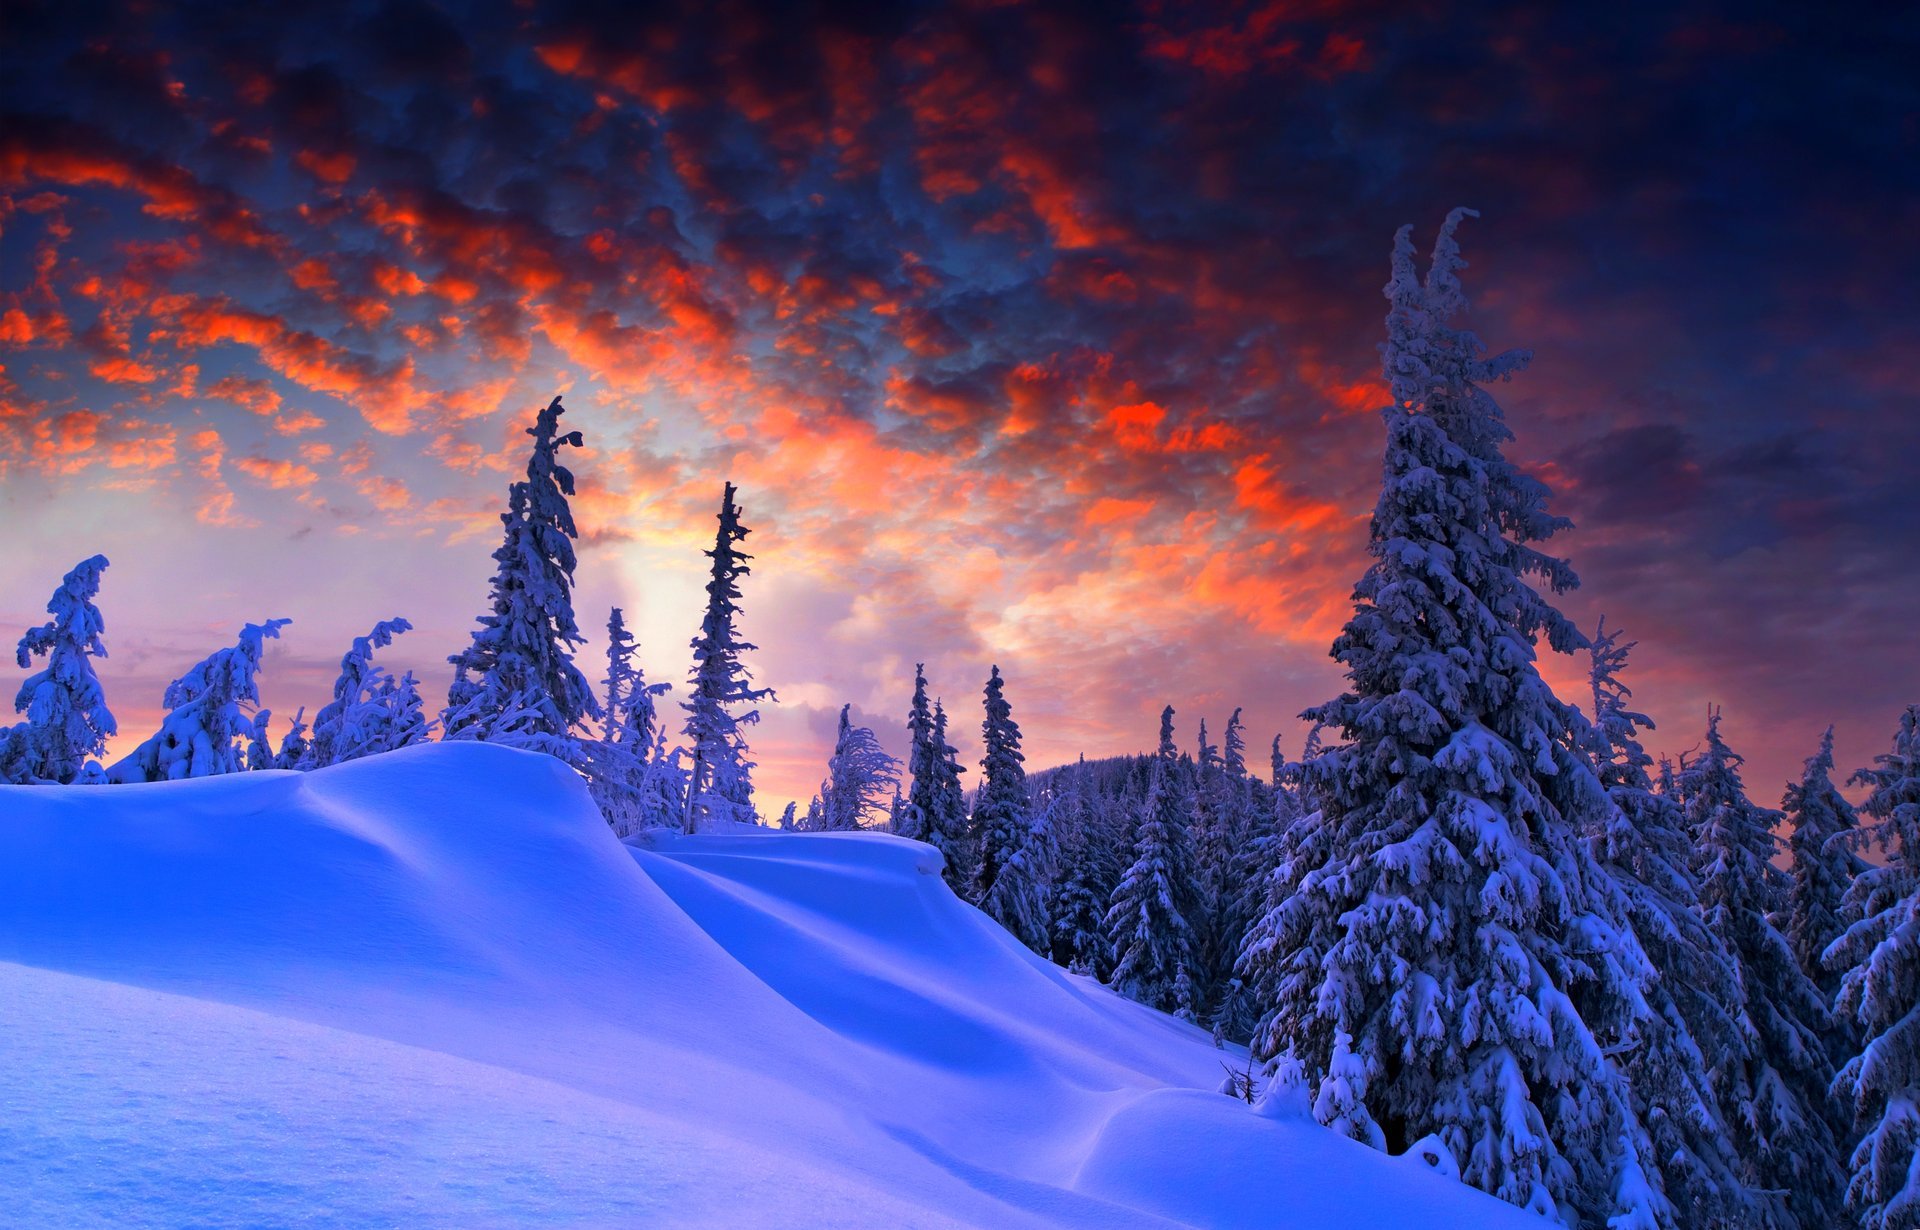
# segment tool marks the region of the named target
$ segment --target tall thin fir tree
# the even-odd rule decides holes
[[[929,821],[933,814],[933,803],[937,782],[937,767],[932,739],[933,719],[923,663],[916,663],[913,693],[907,718],[909,749],[907,764],[909,787],[906,801],[896,831],[899,835],[934,845],[946,855],[946,849],[933,833]]]
[[[1053,799],[1053,815],[1058,818],[1057,837],[1060,877],[1054,885],[1049,909],[1053,959],[1073,972],[1105,980],[1111,973],[1112,955],[1106,939],[1105,916],[1122,868],[1112,856],[1119,844],[1104,830],[1107,822],[1091,806],[1082,788],[1085,765],[1080,765],[1067,788]]]
[[[1202,1019],[1216,1022],[1223,1040],[1229,1028],[1215,1010],[1226,1007],[1229,1016],[1244,1016],[1245,1005],[1234,978],[1234,967],[1248,923],[1243,907],[1241,878],[1247,869],[1241,858],[1253,807],[1244,768],[1244,741],[1239,728],[1240,709],[1233,711],[1223,739],[1226,755],[1208,742],[1205,721],[1201,723],[1195,787],[1195,821],[1193,836],[1199,894],[1198,910],[1188,918],[1195,932],[1195,1009]]]
[[[498,741],[543,750],[577,763],[581,756],[578,737],[587,720],[599,718],[599,708],[588,680],[574,664],[573,654],[584,642],[575,619],[572,600],[577,530],[568,501],[575,493],[574,476],[558,459],[561,447],[582,447],[581,432],[560,432],[561,398],[556,396],[525,432],[534,440],[524,480],[511,484],[502,545],[492,554],[497,566],[490,587],[490,613],[479,618],[469,646],[449,659],[456,671],[442,719],[444,738]]]
[[[1619,894],[1617,911],[1633,928],[1656,974],[1647,987],[1647,1010],[1628,1036],[1605,1040],[1622,1058],[1634,1107],[1652,1146],[1644,1152],[1684,1230],[1739,1230],[1760,1224],[1764,1209],[1742,1179],[1733,1138],[1722,1116],[1711,1072],[1750,1049],[1755,1033],[1742,1005],[1739,973],[1733,956],[1696,910],[1699,889],[1690,867],[1691,841],[1678,803],[1655,792],[1639,730],[1652,728],[1652,721],[1629,707],[1631,692],[1620,677],[1634,646],[1601,620],[1589,648],[1596,765],[1611,806],[1604,828],[1594,839],[1595,856]]]
[[[246,748],[255,732],[252,716],[258,705],[257,674],[263,661],[266,639],[276,639],[289,619],[271,619],[262,624],[245,624],[235,646],[216,651],[168,686],[162,701],[168,711],[161,728],[106,772],[109,780],[118,783],[154,782],[230,774],[246,769]]]
[[[1522,368],[1530,356],[1514,351],[1488,359],[1477,336],[1450,323],[1466,309],[1455,228],[1472,211],[1454,210],[1441,228],[1426,278],[1418,274],[1408,227],[1395,236],[1383,368],[1390,387],[1383,485],[1370,528],[1373,563],[1355,590],[1355,610],[1332,650],[1347,671],[1350,691],[1305,715],[1344,736],[1303,765],[1314,819],[1294,825],[1270,910],[1249,935],[1240,973],[1268,995],[1253,1050],[1265,1060],[1301,1063],[1313,1082],[1313,1114],[1342,1133],[1394,1151],[1434,1134],[1455,1154],[1465,1181],[1510,1202],[1584,1224],[1670,1224],[1672,1215],[1642,1167],[1622,1079],[1573,998],[1624,1016],[1645,997],[1632,932],[1614,920],[1582,835],[1599,827],[1606,800],[1591,766],[1585,718],[1551,692],[1535,665],[1537,642],[1571,653],[1586,641],[1548,598],[1578,583],[1568,564],[1534,547],[1569,524],[1546,510],[1546,490],[1502,456],[1511,434],[1486,386]]]
[[[742,639],[737,626],[741,593],[738,582],[750,573],[747,561],[752,558],[736,546],[751,532],[742,522],[731,481],[724,486],[715,547],[707,552],[711,565],[706,608],[699,633],[692,640],[693,661],[689,699],[681,705],[687,714],[684,731],[692,751],[683,823],[689,833],[712,821],[754,823],[752,774],[744,730],[759,720],[758,709],[740,709],[763,700],[778,700],[771,688],[755,688],[742,655],[758,647]]]
[[[996,883],[1005,868],[1016,860],[1029,840],[1033,820],[1024,767],[1020,730],[1004,694],[1004,684],[998,665],[994,665],[984,689],[982,784],[975,803],[971,826],[977,857],[973,890],[974,901],[984,904],[995,895]]]
[[[1177,755],[1174,739],[1174,726],[1175,708],[1169,704],[1163,708],[1160,719],[1159,735],[1156,754],[1170,763]]]
[[[1706,927],[1725,940],[1739,968],[1742,1004],[1754,1034],[1745,1054],[1711,1055],[1722,1112],[1742,1160],[1745,1181],[1765,1197],[1763,1224],[1798,1230],[1817,1230],[1838,1222],[1843,1178],[1826,1095],[1835,1071],[1825,1035],[1833,1025],[1826,1000],[1801,968],[1788,938],[1774,925],[1786,905],[1788,878],[1772,863],[1780,845],[1772,832],[1779,813],[1755,805],[1745,793],[1739,770],[1742,760],[1721,737],[1719,711],[1710,712],[1704,752],[1683,768],[1679,784],[1694,848],[1693,865]]]
[[[1822,954],[1845,931],[1844,902],[1848,890],[1868,866],[1852,849],[1859,821],[1852,807],[1834,784],[1833,727],[1826,728],[1817,753],[1807,761],[1801,780],[1788,786],[1781,804],[1789,832],[1789,880],[1784,929],[1802,969],[1831,1003],[1839,989],[1840,972],[1823,965]],[[1841,1035],[1851,1033],[1842,1024]],[[1845,1045],[1851,1038],[1835,1039]]]
[[[1827,950],[1824,961],[1844,970],[1837,1006],[1863,1041],[1833,1081],[1833,1092],[1852,1113],[1861,1133],[1850,1157],[1846,1202],[1863,1230],[1909,1230],[1920,1225],[1920,704],[1903,711],[1890,753],[1876,758],[1875,767],[1857,772],[1851,780],[1871,789],[1859,811],[1869,820],[1862,833],[1884,851],[1885,863],[1863,871],[1846,897],[1849,927]]]
[[[642,763],[650,757],[659,728],[656,698],[672,690],[672,684],[664,682],[648,683],[638,659],[638,644],[626,627],[622,607],[612,607],[608,619],[608,674],[603,680],[602,731],[604,740],[633,750]]]
[[[966,896],[972,884],[975,849],[971,836],[961,776],[965,771],[959,762],[957,749],[947,738],[947,719],[941,699],[934,701],[931,747],[934,769],[931,811],[926,822],[929,833],[944,840],[941,847],[945,860],[943,876],[956,894]]]
[[[1247,776],[1245,731],[1241,718],[1243,709],[1236,706],[1229,718],[1223,738],[1222,763],[1226,772],[1237,781]]]
[[[1196,1019],[1194,974],[1195,940],[1190,919],[1201,908],[1186,813],[1190,805],[1176,775],[1177,761],[1161,753],[1152,759],[1148,791],[1133,843],[1133,860],[1114,890],[1105,921],[1107,943],[1115,963],[1109,982],[1120,994],[1191,1021]]]
[[[73,566],[46,605],[51,621],[27,631],[19,640],[16,651],[17,665],[26,670],[37,656],[46,659],[44,667],[26,679],[15,696],[15,712],[25,715],[26,722],[0,730],[0,782],[69,784],[80,780],[97,781],[103,777],[97,758],[105,754],[106,740],[117,733],[117,725],[106,702],[91,659],[108,656],[103,642],[104,620],[94,603],[108,559],[97,554]]]
[[[981,786],[973,804],[973,829],[979,854],[974,883],[980,908],[1034,952],[1047,952],[1046,888],[1052,879],[1056,849],[1051,811],[1035,807],[1027,791],[1027,771],[1020,747],[1020,723],[1014,720],[1014,707],[1006,699],[1006,688],[996,665],[985,686],[985,718],[979,728],[988,753],[981,760]]]
[[[637,659],[637,644],[625,624],[622,608],[612,607],[608,619],[608,663],[601,703],[601,738],[583,746],[590,792],[617,836],[626,837],[644,828],[661,824],[660,769],[653,761],[662,751],[655,698],[671,689],[669,683],[648,684]]]

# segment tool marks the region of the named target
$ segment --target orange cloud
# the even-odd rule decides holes
[[[429,399],[415,386],[411,358],[385,365],[286,324],[277,317],[233,305],[223,298],[203,299],[188,295],[165,296],[153,305],[154,317],[166,323],[177,346],[204,347],[230,342],[253,348],[266,366],[309,391],[333,395],[354,405],[370,425],[385,434],[403,434],[411,428],[413,415],[426,409]]]
[[[302,488],[312,485],[318,478],[317,472],[308,467],[291,461],[250,456],[237,459],[234,463],[235,467],[255,479],[275,489]]]

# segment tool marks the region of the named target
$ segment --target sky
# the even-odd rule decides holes
[[[1481,210],[1463,229],[1473,326],[1492,349],[1531,348],[1533,365],[1498,392],[1516,437],[1511,451],[1577,526],[1553,542],[1584,580],[1562,603],[1588,629],[1601,613],[1639,643],[1628,680],[1665,753],[1695,747],[1714,703],[1759,800],[1772,803],[1832,722],[1843,770],[1887,749],[1901,705],[1920,700],[1920,519],[1915,513],[1920,338],[1920,9],[1846,17],[1803,5],[1069,4],[829,5],[354,2],[105,6],[13,0],[0,69],[0,628],[26,627],[75,560],[105,553],[106,683],[128,747],[156,725],[163,686],[250,621],[291,617],[261,680],[276,720],[323,703],[348,640],[396,614],[416,625],[383,659],[438,694],[485,598],[498,520],[536,409],[558,393],[587,444],[577,455],[582,666],[599,678],[607,607],[624,606],[650,677],[684,686],[722,482],[738,483],[754,558],[741,620],[758,680],[778,692],[752,739],[768,811],[816,788],[842,703],[898,752],[916,661],[951,711],[963,758],[977,762],[981,685],[997,662],[1033,767],[1151,747],[1161,705],[1175,705],[1183,745],[1242,705],[1257,764],[1274,734],[1298,754],[1301,710],[1341,690],[1327,647],[1349,610],[1380,474],[1382,287],[1397,226],[1425,245],[1450,207]],[[1580,662],[1544,663],[1564,697],[1585,701]]]

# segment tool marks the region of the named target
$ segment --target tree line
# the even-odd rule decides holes
[[[1393,394],[1366,569],[1332,653],[1346,670],[1347,690],[1304,714],[1313,729],[1296,761],[1273,739],[1265,778],[1250,769],[1240,712],[1181,752],[1170,705],[1154,752],[1026,773],[1019,729],[997,665],[983,688],[981,785],[970,791],[922,666],[912,679],[904,766],[844,709],[820,793],[781,827],[830,831],[880,826],[941,851],[946,882],[1039,954],[1249,1048],[1270,1096],[1287,1089],[1333,1130],[1393,1152],[1436,1139],[1472,1185],[1572,1226],[1912,1230],[1920,1215],[1920,704],[1901,714],[1890,752],[1850,777],[1867,792],[1857,812],[1836,787],[1831,729],[1776,811],[1753,802],[1714,710],[1695,754],[1655,761],[1623,678],[1632,644],[1603,622],[1588,635],[1554,605],[1579,579],[1542,545],[1570,523],[1547,510],[1547,491],[1504,457],[1511,433],[1489,389],[1527,366],[1525,351],[1492,355],[1456,321],[1466,308],[1455,210],[1441,228],[1424,275],[1405,227],[1393,247],[1383,368]],[[547,752],[578,768],[616,833],[757,822],[746,733],[772,691],[753,685],[738,624],[746,526],[726,485],[676,747],[618,608],[610,613],[607,675],[597,693],[575,664],[573,479],[558,397],[537,416],[525,479],[511,484],[488,602],[435,718],[410,673],[394,678],[372,660],[410,625],[387,619],[347,650],[331,702],[272,742],[254,683],[264,646],[288,621],[254,623],[167,688],[161,728],[108,769],[98,762],[115,727],[90,661],[103,655],[99,556],[78,564],[20,644],[22,723],[0,729],[0,780],[22,784],[156,781],[265,768],[314,769],[440,737],[489,741]],[[1536,667],[1540,645],[1589,660],[1587,709],[1556,696]]]

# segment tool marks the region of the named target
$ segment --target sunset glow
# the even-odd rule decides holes
[[[1588,628],[1601,611],[1640,642],[1633,687],[1664,751],[1692,747],[1716,701],[1758,796],[1773,796],[1833,721],[1843,764],[1865,763],[1910,695],[1920,524],[1915,518],[1916,98],[1897,72],[1822,74],[1850,33],[1794,11],[1679,24],[1656,13],[1459,15],[1372,4],[1185,5],[979,5],[789,18],[727,4],[641,19],[614,5],[277,5],[268,23],[199,6],[145,6],[103,26],[60,6],[11,6],[7,23],[41,52],[8,68],[0,157],[0,627],[24,628],[74,560],[105,553],[106,685],[128,746],[155,726],[163,685],[250,620],[291,616],[261,681],[276,716],[321,704],[346,641],[396,614],[416,625],[387,658],[418,671],[433,702],[484,598],[499,509],[536,409],[563,393],[580,450],[580,623],[594,633],[623,604],[650,678],[683,684],[721,483],[738,483],[754,556],[742,617],[759,680],[777,691],[752,744],[769,813],[817,788],[843,702],[897,752],[916,661],[952,711],[964,761],[977,761],[980,686],[997,662],[1034,766],[1149,747],[1162,705],[1215,722],[1244,705],[1254,744],[1301,745],[1298,712],[1341,688],[1328,648],[1361,570],[1379,472],[1381,295],[1392,231],[1410,221],[1424,244],[1448,207],[1468,205],[1477,327],[1490,346],[1534,348],[1535,364],[1503,392],[1516,450],[1580,527],[1556,542],[1585,581],[1566,606]],[[1570,699],[1585,666],[1546,664]]]

